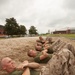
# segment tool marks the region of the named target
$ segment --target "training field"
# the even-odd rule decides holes
[[[29,58],[27,55],[27,51],[30,49],[35,49],[35,47],[34,47],[36,43],[36,40],[39,38],[37,37],[24,37],[20,38],[13,38],[1,39],[0,42],[0,62],[2,58],[7,56],[17,61],[17,62],[21,62],[25,60],[33,61],[33,58]],[[53,40],[55,40],[59,38],[66,42],[67,43],[71,43],[74,47],[75,45],[75,40],[68,39],[63,37],[53,37]],[[6,75],[1,73],[4,73],[2,72],[1,71],[0,69],[0,75]]]

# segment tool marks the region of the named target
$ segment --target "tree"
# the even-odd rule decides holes
[[[25,26],[23,25],[21,25],[19,26],[20,30],[20,34],[25,35],[27,30]]]
[[[37,31],[37,29],[33,26],[31,26],[29,30],[29,34],[38,34]]]
[[[5,29],[5,33],[8,35],[18,35],[19,26],[17,22],[16,23],[16,19],[12,18],[8,18],[10,19],[6,19]]]

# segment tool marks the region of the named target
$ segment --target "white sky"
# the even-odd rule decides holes
[[[47,30],[54,31],[56,29],[58,29],[68,27],[75,27],[74,23],[75,25],[75,0],[0,0],[0,24],[4,25],[5,23],[5,19],[8,18],[14,17],[20,25],[25,25],[28,30],[30,27],[30,26],[34,25],[40,34],[41,33],[46,33],[49,31]]]

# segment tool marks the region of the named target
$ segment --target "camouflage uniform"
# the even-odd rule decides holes
[[[66,48],[65,48],[63,49],[57,53],[53,55],[52,59],[50,59],[47,65],[45,65],[47,66],[42,69],[42,75],[75,75],[74,71],[75,73],[74,64],[74,60],[75,62],[74,57],[74,56],[71,51]]]

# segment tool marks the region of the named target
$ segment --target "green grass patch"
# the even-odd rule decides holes
[[[56,37],[63,37],[75,39],[75,34],[45,34],[44,36]]]

